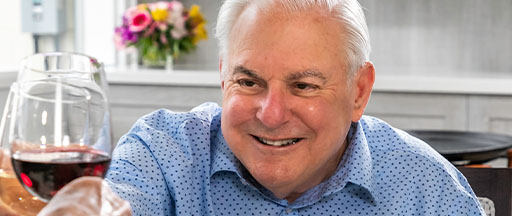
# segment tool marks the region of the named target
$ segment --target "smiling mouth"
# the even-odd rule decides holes
[[[295,144],[304,138],[281,139],[283,140],[272,140],[266,139],[252,135],[253,137],[261,143],[265,145],[278,147],[282,147],[291,145]]]

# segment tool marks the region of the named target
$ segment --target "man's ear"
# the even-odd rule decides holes
[[[221,83],[221,89],[223,92],[224,88],[224,75],[222,69],[223,60],[221,57],[219,60],[219,72]]]
[[[375,79],[375,72],[374,65],[370,62],[366,62],[364,66],[361,67],[353,79],[354,79],[353,84],[355,88],[354,94],[355,94],[354,100],[354,104],[352,116],[352,122],[357,122],[361,118],[368,103],[371,93]]]

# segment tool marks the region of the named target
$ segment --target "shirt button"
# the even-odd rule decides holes
[[[290,208],[289,208],[288,209],[287,208],[285,212],[287,213],[285,214],[289,214],[294,210]]]

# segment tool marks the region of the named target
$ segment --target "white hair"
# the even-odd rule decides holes
[[[334,15],[342,28],[345,34],[340,36],[340,40],[344,40],[346,46],[343,52],[348,63],[349,71],[349,77],[352,77],[365,62],[369,61],[369,57],[371,49],[369,35],[363,11],[357,0],[225,0],[220,9],[215,30],[215,35],[219,42],[219,54],[222,59],[224,66],[221,73],[226,74],[227,65],[225,63],[227,62],[229,46],[229,36],[232,28],[236,20],[248,5],[255,2],[262,5],[267,9],[274,4],[277,3],[288,12],[303,11],[309,10],[316,7],[324,8]]]

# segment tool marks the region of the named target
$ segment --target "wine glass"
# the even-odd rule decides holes
[[[18,179],[29,192],[47,203],[57,191],[70,181],[82,176],[104,176],[110,161],[112,146],[109,109],[106,93],[108,91],[102,64],[93,58],[84,55],[72,53],[45,53],[27,57],[22,62],[17,80],[19,93],[16,105],[13,109],[13,119],[11,126],[9,142],[10,142],[13,167]]]
[[[10,151],[10,144],[8,141],[9,133],[9,126],[12,119],[11,117],[13,101],[17,101],[17,88],[16,83],[13,83],[8,94],[0,124],[0,215],[9,215],[9,212],[29,216],[35,216],[46,204],[26,191],[16,178],[15,174],[12,168],[9,151]]]
[[[110,128],[104,119],[107,108],[106,100],[98,100],[91,97],[100,93],[92,93],[94,89],[84,88],[84,84],[74,79],[61,79],[57,78],[37,81],[29,81],[22,83],[18,83],[18,98],[12,114],[13,124],[10,136],[12,165],[18,179],[26,190],[43,201],[48,202],[57,192],[61,188],[74,179],[84,176],[93,176],[104,177],[110,162],[111,151],[110,140],[104,138],[109,134],[105,128]]]

